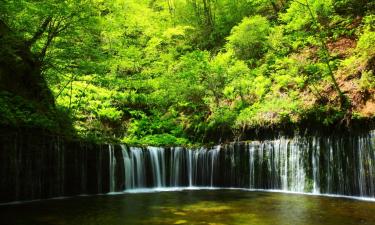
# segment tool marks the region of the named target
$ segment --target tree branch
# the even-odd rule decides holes
[[[41,38],[41,37],[45,32],[52,21],[52,16],[48,16],[43,22],[41,26],[39,28],[35,33],[31,39],[26,42],[26,46],[29,47],[34,44],[37,40]]]
[[[47,40],[43,47],[41,51],[38,55],[39,55],[39,58],[42,62],[44,59],[48,48],[51,44],[53,39],[54,39],[55,35],[53,32],[51,33],[49,33],[47,39]]]
[[[323,35],[323,30],[321,30],[320,25],[317,18],[315,16],[307,0],[304,0],[307,2],[304,4],[296,0],[294,1],[306,7],[318,34],[317,37],[320,42],[321,48],[324,54],[324,59],[323,57],[324,62],[326,65],[335,90],[336,90],[339,96],[340,100],[341,108],[345,109],[349,108],[351,103],[350,103],[348,99],[345,95],[340,88],[334,75],[333,70],[330,64],[331,57],[329,51],[328,47],[326,43],[326,39]]]

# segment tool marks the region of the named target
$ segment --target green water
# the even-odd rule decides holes
[[[250,192],[238,190],[192,190],[188,191],[147,193],[79,197],[57,200],[51,200],[14,205],[6,205],[0,206],[0,224],[13,225],[30,225],[34,224],[43,225],[123,225],[150,224],[200,224],[221,225],[225,224],[282,225],[286,224],[295,225],[320,225],[324,224],[335,225],[346,225],[375,224],[375,203],[348,199],[276,193],[258,192]]]

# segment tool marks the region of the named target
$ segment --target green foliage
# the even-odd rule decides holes
[[[132,111],[131,113],[135,118],[131,120],[127,130],[128,134],[123,140],[125,142],[129,144],[136,145],[150,145],[157,146],[164,145],[162,146],[181,145],[186,145],[190,142],[184,137],[182,126],[176,123],[175,115],[168,115],[164,116],[155,110],[154,115],[147,116],[143,112],[139,111]]]
[[[157,134],[153,135],[148,135],[141,137],[134,137],[130,136],[123,139],[123,142],[134,146],[182,146],[186,146],[189,144],[189,140],[188,140],[184,138],[178,138],[170,134]]]
[[[219,48],[225,44],[225,39],[229,34],[233,26],[239,23],[244,17],[249,16],[261,11],[266,11],[270,6],[269,1],[259,0],[256,1],[240,0],[235,1],[223,0],[212,1],[208,0],[190,1],[180,0],[170,0],[169,9],[173,17],[175,23],[183,23],[195,28],[191,33],[190,42],[194,47],[207,50]]]
[[[287,23],[286,27],[288,30],[295,31],[300,30],[306,28],[312,28],[315,24],[313,17],[318,20],[319,23],[324,25],[329,23],[329,19],[333,14],[334,11],[333,4],[334,1],[330,0],[292,0],[290,6],[285,13],[281,15],[281,20]],[[312,15],[311,15],[307,6],[311,9]]]
[[[363,89],[374,89],[375,87],[375,79],[374,72],[372,71],[365,71],[361,73],[363,74],[362,75],[360,81],[360,87]]]
[[[2,125],[22,126],[42,126],[54,130],[62,123],[72,123],[78,136],[96,140],[121,141],[133,145],[188,145],[210,141],[218,133],[233,133],[243,130],[264,127],[275,127],[285,124],[298,124],[309,119],[325,126],[339,122],[346,115],[338,108],[336,96],[331,92],[332,80],[331,73],[344,83],[350,76],[363,90],[372,91],[374,87],[374,73],[372,63],[375,56],[374,47],[375,43],[373,5],[372,1],[334,0],[250,0],[187,1],[183,0],[153,1],[145,0],[92,0],[46,1],[7,0],[0,3],[0,37],[8,27],[16,35],[4,41],[0,50],[2,61],[11,61],[4,56],[17,54],[10,46],[19,42],[30,50],[55,98],[56,108],[44,109],[35,102],[3,92],[0,99],[0,115]],[[334,45],[345,39],[358,40],[355,47]],[[0,66],[0,82],[3,71]]]
[[[345,113],[338,108],[327,105],[317,105],[319,106],[312,107],[304,112],[305,113],[300,116],[302,116],[301,121],[306,121],[313,124],[314,125],[318,124],[322,124],[326,126],[331,126],[337,124],[338,124],[344,119],[345,115]]]
[[[261,16],[256,16],[249,18],[244,18],[240,24],[232,29],[231,34],[227,39],[228,41],[228,47],[233,49],[236,55],[240,59],[248,60],[251,59],[257,59],[261,58],[262,54],[267,50],[267,38],[270,31],[270,25],[266,18]]]
[[[32,102],[20,96],[14,96],[13,94],[3,91],[0,94],[0,125],[5,126],[26,127],[47,129],[48,130],[56,132],[62,132],[61,128],[69,129],[69,126],[65,126],[66,120],[67,118],[64,113],[51,109],[48,111],[43,110],[44,107],[37,102]],[[67,134],[72,134],[72,130],[65,130],[64,132]]]
[[[241,111],[237,118],[236,123],[238,127],[261,127],[276,126],[285,123],[296,122],[298,119],[298,113],[302,110],[301,105],[297,100],[292,99],[285,97],[280,96],[278,97],[271,97],[262,102],[258,102],[247,108]]]
[[[364,18],[364,31],[363,33],[358,40],[357,49],[362,55],[366,55],[367,57],[371,57],[375,56],[375,50],[374,46],[375,42],[375,15],[371,15]]]

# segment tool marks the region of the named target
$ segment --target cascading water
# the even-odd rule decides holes
[[[149,147],[145,149],[137,148],[129,148],[122,146],[124,169],[125,190],[148,187],[234,187],[256,189],[269,189],[320,194],[320,193],[375,197],[375,131],[369,134],[355,137],[332,137],[328,138],[316,137],[296,137],[292,139],[281,138],[277,140],[259,142],[237,143],[207,149],[201,148],[196,150],[180,148],[159,148]]]
[[[165,149],[161,148],[152,147],[148,147],[147,150],[150,156],[151,168],[152,168],[153,180],[156,187],[165,187],[166,185],[165,163],[164,158],[165,160],[165,155],[164,153]]]
[[[127,148],[123,145],[121,146],[122,150],[124,167],[125,181],[124,180],[125,185],[125,189],[131,189],[145,187],[146,182],[145,179],[146,178],[145,173],[144,164],[145,166],[145,158],[143,149],[133,147]]]
[[[95,194],[147,188],[180,187],[226,187],[276,190],[322,194],[334,194],[375,198],[375,131],[366,134],[342,136],[336,135],[328,137],[296,137],[292,139],[281,138],[273,140],[232,143],[211,148],[187,149],[179,147],[171,148],[150,147],[146,148],[129,147],[124,145],[98,145],[76,142],[67,142],[59,138],[46,141],[42,138],[26,138],[17,136],[13,139],[0,137],[0,150],[0,202],[27,200],[84,194]]]
[[[171,160],[170,181],[171,186],[177,186],[182,183],[182,180],[180,180],[181,174],[185,171],[182,171],[184,161],[186,160],[187,164],[191,162],[191,160],[182,158],[186,155],[182,154],[183,148],[177,148],[172,152],[171,156]],[[188,172],[187,176],[189,177],[189,181],[191,179],[190,176],[191,176]]]

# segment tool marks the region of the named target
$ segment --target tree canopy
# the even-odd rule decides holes
[[[0,112],[1,124],[16,126],[43,126],[53,130],[66,120],[73,125],[72,131],[82,137],[100,140],[120,141],[135,145],[180,145],[199,144],[239,137],[247,130],[265,128],[274,128],[311,121],[326,126],[362,118],[373,118],[375,114],[375,3],[370,0],[192,0],[43,0],[1,0],[0,9]],[[42,98],[49,98],[49,107],[39,107]]]

